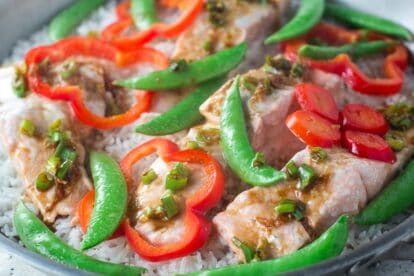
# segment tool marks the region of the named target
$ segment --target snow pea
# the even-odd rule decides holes
[[[387,41],[374,41],[370,42],[364,42],[349,44],[337,47],[333,46],[322,46],[308,45],[304,45],[300,48],[298,52],[302,56],[308,57],[316,60],[331,59],[335,57],[340,54],[347,54],[352,56],[356,58],[370,54],[381,52],[396,44],[395,42]]]
[[[287,177],[285,173],[281,172],[270,166],[266,165],[261,162],[256,162],[260,154],[255,152],[250,144],[245,121],[242,102],[239,89],[240,80],[240,76],[237,76],[228,91],[222,107],[220,127],[221,146],[225,160],[233,171],[246,183],[255,186],[270,186],[286,179]],[[254,163],[262,163],[257,165]]]
[[[187,274],[184,275],[189,276],[220,276],[229,275],[248,276],[252,275],[271,276],[306,267],[334,257],[340,254],[345,247],[348,236],[347,216],[341,216],[334,224],[317,239],[313,242],[305,247],[293,253],[276,259],[239,265],[229,266],[221,268]]]
[[[394,216],[400,213],[414,204],[414,159],[406,167],[398,177],[394,179],[391,183],[354,218],[355,223],[363,225],[372,225],[386,222]]]
[[[49,26],[49,37],[52,41],[56,41],[68,36],[69,36],[76,26],[78,25],[95,10],[106,2],[106,0],[78,0],[70,6],[53,18]]]
[[[247,43],[243,43],[231,48],[223,50],[214,54],[188,64],[174,66],[164,70],[154,72],[141,76],[129,79],[115,81],[115,84],[121,86],[134,89],[153,90],[164,90],[180,88],[198,84],[224,75],[238,65],[244,58],[247,48]]]
[[[21,202],[20,202],[17,207],[14,214],[14,225],[20,239],[25,246],[30,250],[46,257],[54,261],[79,269],[104,275],[141,275],[145,270],[144,268],[128,266],[110,263],[97,260],[89,256],[85,255],[79,251],[67,245],[52,232],[48,228],[44,223]]]
[[[301,4],[298,11],[291,21],[290,21],[278,31],[270,36],[265,40],[265,44],[277,43],[283,41],[297,37],[306,33],[320,21],[324,12],[325,4],[325,0],[301,0]]]
[[[136,132],[154,136],[172,134],[190,127],[202,121],[203,117],[200,113],[199,110],[200,105],[216,91],[225,81],[225,77],[220,77],[204,83],[203,83],[193,92],[175,106],[166,112],[150,121],[141,125],[136,128]]]
[[[413,39],[413,35],[408,29],[401,25],[390,20],[360,11],[338,4],[327,3],[325,10],[325,15],[354,26],[382,33],[401,38],[405,40],[412,41]]]
[[[154,24],[157,20],[154,0],[132,0],[131,5],[130,12],[136,27],[142,30],[148,28]]]
[[[119,167],[118,163],[106,154],[93,151],[90,155],[90,169],[91,171],[95,189],[95,202],[89,226],[81,244],[81,250],[89,249],[110,237],[118,227],[124,217],[127,206],[127,185],[124,177]]]

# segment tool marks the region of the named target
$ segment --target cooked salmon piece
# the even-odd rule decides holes
[[[210,2],[220,4],[220,12],[216,12],[218,19],[214,20],[210,19],[215,16],[208,9],[209,4],[207,4],[205,9],[196,20],[193,25],[182,33],[177,40],[175,49],[172,55],[172,59],[196,60],[223,49],[234,46],[242,42],[247,42],[249,46],[247,55],[243,63],[238,67],[237,72],[242,72],[260,66],[267,51],[263,43],[264,39],[270,34],[276,30],[288,8],[290,2],[286,0],[276,0],[269,4],[264,4],[252,1],[224,0]],[[214,25],[214,21],[219,21]]]
[[[76,127],[78,123],[74,121],[69,109],[66,105],[48,100],[32,94],[23,99],[19,99],[13,94],[12,89],[8,88],[2,91],[0,99],[0,138],[6,151],[14,163],[17,172],[23,180],[24,186],[24,196],[37,207],[46,222],[51,223],[60,215],[64,216],[73,214],[77,203],[84,195],[88,191],[93,188],[84,168],[85,150],[80,142],[80,138],[85,133],[83,129]],[[45,171],[49,158],[53,155],[55,148],[46,137],[50,125],[57,120],[60,120],[61,124],[60,128],[65,131],[70,138],[72,148],[76,151],[77,157],[68,174],[67,179],[57,182],[49,189],[45,191],[41,191],[36,188],[36,178]],[[24,119],[31,121],[36,128],[35,135],[29,136],[20,131],[20,125]],[[14,70],[2,69],[0,82],[2,87],[14,79]]]

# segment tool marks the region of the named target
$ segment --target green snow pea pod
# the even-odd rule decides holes
[[[110,237],[118,227],[124,217],[127,206],[127,184],[117,162],[107,155],[100,152],[91,152],[90,157],[90,168],[94,182],[95,192],[95,202],[89,226],[81,244],[81,250],[89,249]]]
[[[146,29],[153,25],[154,23],[158,21],[156,15],[155,5],[154,0],[132,0],[131,3],[130,13],[137,28],[142,29],[140,30]]]
[[[198,84],[224,75],[238,65],[244,58],[247,48],[247,43],[243,43],[231,48],[223,50],[214,54],[188,64],[180,65],[163,70],[154,72],[141,76],[129,79],[115,81],[115,84],[121,86],[134,89],[151,90],[164,90],[180,88]]]
[[[175,106],[166,112],[150,121],[141,125],[136,128],[136,132],[154,136],[172,134],[191,127],[200,122],[203,118],[199,111],[200,105],[216,91],[224,82],[225,78],[221,77],[204,83],[200,84],[198,88]]]
[[[52,41],[56,41],[66,37],[70,35],[76,26],[77,26],[87,17],[95,10],[106,2],[106,0],[78,0],[70,6],[53,18],[49,26],[49,36]]]
[[[273,185],[287,178],[286,174],[270,166],[263,164],[262,158],[258,158],[260,154],[255,152],[250,144],[246,126],[241,98],[239,88],[240,76],[237,76],[228,91],[222,109],[220,127],[221,146],[225,160],[236,174],[245,182],[254,186],[268,186]]]
[[[356,58],[371,54],[382,52],[396,44],[395,42],[387,41],[373,41],[371,42],[364,42],[349,44],[337,47],[333,46],[326,46],[304,45],[298,49],[299,55],[311,58],[317,60],[331,59],[335,57],[340,54],[347,54],[351,56]]]
[[[370,225],[384,223],[386,222],[394,216],[400,213],[414,204],[414,161],[411,161],[397,178],[396,178],[353,219],[355,223],[363,225]]]
[[[332,226],[317,239],[305,247],[293,253],[276,259],[231,266],[188,274],[184,274],[187,276],[223,276],[228,275],[249,276],[251,275],[272,276],[309,266],[334,257],[340,254],[345,247],[348,236],[347,216],[341,216]]]
[[[30,250],[46,257],[54,261],[79,269],[104,275],[129,275],[134,276],[141,275],[145,270],[144,268],[128,266],[110,263],[97,260],[89,256],[85,255],[79,251],[67,245],[60,239],[33,213],[21,202],[20,202],[14,214],[14,225],[20,239],[25,246]]]
[[[413,39],[413,35],[408,29],[401,25],[390,20],[350,8],[339,4],[326,3],[325,15],[351,25],[357,27],[379,32],[385,34],[401,38],[405,40],[412,41]]]
[[[265,44],[275,43],[291,39],[302,35],[309,31],[313,27],[318,23],[322,17],[324,10],[325,4],[325,0],[301,0],[301,4],[298,11],[291,21],[290,21],[278,31],[270,36],[265,40]]]

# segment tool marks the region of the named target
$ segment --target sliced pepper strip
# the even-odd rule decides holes
[[[365,94],[379,96],[384,96],[396,94],[400,91],[404,81],[404,71],[408,62],[408,54],[406,49],[400,44],[392,48],[392,50],[385,59],[384,66],[384,74],[385,78],[371,78],[364,73],[352,60],[347,54],[341,54],[332,59],[322,61],[318,60],[313,60],[306,58],[301,58],[302,62],[313,68],[319,69],[328,72],[339,75],[352,89],[360,93]],[[311,38],[316,37],[320,38],[330,44],[337,45],[352,43],[363,37],[360,31],[349,31],[334,25],[325,23],[321,23],[308,34],[304,37],[287,42],[284,46],[285,53],[288,59],[295,60],[298,58],[297,53],[299,48],[308,42]],[[373,40],[388,39],[381,35],[371,34],[368,40]]]
[[[120,167],[124,175],[130,190],[133,185],[133,181],[132,170],[133,165],[143,158],[148,156],[156,152],[161,158],[165,160],[165,157],[175,152],[179,149],[177,145],[173,142],[167,139],[163,138],[156,138],[148,141],[140,145],[132,150],[122,159],[120,163]]]
[[[218,162],[207,153],[203,151],[194,149],[175,152],[164,159],[168,162],[188,162],[202,165],[206,176],[206,180],[202,188],[186,200],[186,208],[184,221],[185,229],[181,240],[169,244],[161,245],[156,245],[149,242],[137,231],[130,225],[128,220],[124,222],[123,226],[127,240],[133,249],[143,258],[150,261],[162,261],[187,255],[197,250],[203,246],[207,240],[211,229],[211,223],[203,215],[218,202],[221,197],[224,190],[224,176]]]
[[[77,86],[57,86],[51,87],[48,83],[44,81],[38,69],[38,64],[46,58],[51,62],[59,62],[71,56],[78,55],[88,56],[105,59],[114,62],[116,65],[121,67],[142,62],[146,62],[151,63],[162,69],[168,67],[168,59],[163,53],[151,48],[141,48],[133,52],[121,52],[111,45],[107,43],[91,38],[74,37],[65,39],[51,45],[34,48],[28,52],[25,59],[29,69],[28,82],[30,89],[34,92],[53,100],[61,100],[69,102],[75,114],[80,121],[89,126],[100,129],[110,129],[120,127],[133,122],[140,117],[141,114],[149,110],[151,104],[152,92],[146,91],[137,91],[137,103],[126,112],[122,114],[108,117],[101,117],[91,112],[84,103],[82,90]]]
[[[118,20],[106,27],[101,34],[102,38],[110,42],[115,46],[123,50],[134,50],[138,47],[152,40],[157,37],[162,37],[168,39],[174,38],[187,28],[197,17],[201,12],[204,4],[204,0],[195,0],[191,2],[184,0],[182,4],[180,1],[173,1],[165,3],[165,1],[160,3],[170,7],[175,5],[181,8],[186,8],[185,10],[179,19],[173,23],[169,24],[161,23],[156,23],[147,29],[139,31],[127,36],[122,35],[126,30],[134,26],[133,18],[129,14],[130,1],[123,2],[117,8],[117,12]]]

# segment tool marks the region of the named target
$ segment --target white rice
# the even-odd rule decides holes
[[[218,267],[237,263],[237,258],[214,236],[205,247],[192,255],[171,261],[159,263],[152,263],[142,260],[128,245],[125,238],[121,237],[111,241],[107,241],[88,251],[86,253],[99,259],[119,263],[141,266],[147,268],[149,275],[167,275],[197,271],[204,269]],[[16,238],[16,233],[12,224],[13,211],[22,194],[22,183],[16,174],[10,161],[1,149],[0,150],[0,195],[0,231],[5,235],[11,238]],[[116,130],[107,132],[95,138],[93,142],[93,147],[107,152],[118,160],[127,153],[130,149],[148,139],[148,137],[134,133],[131,126]],[[401,222],[407,216],[399,216],[390,223],[385,225],[376,225],[368,228],[360,227],[352,227],[350,233],[346,252],[371,241]],[[111,1],[99,9],[76,30],[77,35],[85,35],[91,31],[97,31],[111,22],[116,18],[113,11],[116,1]],[[50,43],[46,28],[44,28],[27,39],[18,42],[9,57],[2,62],[6,64],[11,64],[21,61],[28,50],[37,45]],[[82,235],[79,226],[73,226],[71,217],[57,219],[55,223],[56,234],[73,247],[79,248]],[[157,46],[164,48],[171,48],[171,43],[164,43]],[[153,115],[147,114],[141,120],[146,120]]]

